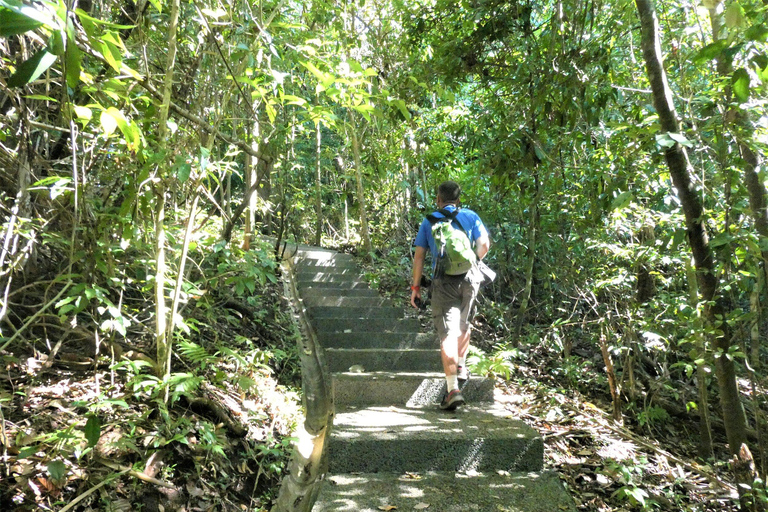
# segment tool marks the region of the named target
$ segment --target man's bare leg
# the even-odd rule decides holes
[[[459,339],[450,335],[441,340],[441,359],[446,379],[457,375],[458,368],[459,348]]]

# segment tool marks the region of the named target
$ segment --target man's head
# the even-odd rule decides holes
[[[442,203],[443,205],[450,204],[457,205],[460,199],[461,189],[459,184],[453,181],[448,180],[440,184],[438,188],[438,203]]]

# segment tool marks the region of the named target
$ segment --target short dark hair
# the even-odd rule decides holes
[[[459,184],[453,181],[448,180],[440,184],[438,188],[438,196],[443,202],[450,203],[457,203],[459,200],[461,192],[461,188]]]

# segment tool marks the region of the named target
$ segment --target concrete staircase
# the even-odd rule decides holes
[[[494,404],[494,385],[490,379],[472,378],[462,391],[468,405],[453,412],[439,411],[438,404],[445,390],[436,335],[421,333],[418,319],[405,317],[403,310],[368,287],[352,257],[327,250],[304,248],[296,254],[294,278],[301,302],[326,356],[326,360],[333,375],[336,413],[329,448],[329,472],[313,511],[338,511],[375,512],[389,510],[549,512],[576,510],[555,475],[543,471],[543,443],[539,434],[522,422],[510,419],[508,413]]]

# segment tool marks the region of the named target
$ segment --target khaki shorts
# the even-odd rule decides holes
[[[432,312],[433,321],[439,338],[441,342],[449,336],[458,337],[461,333],[469,330],[473,314],[473,308],[479,288],[481,277],[474,268],[462,276],[447,276],[433,280],[431,292]]]

